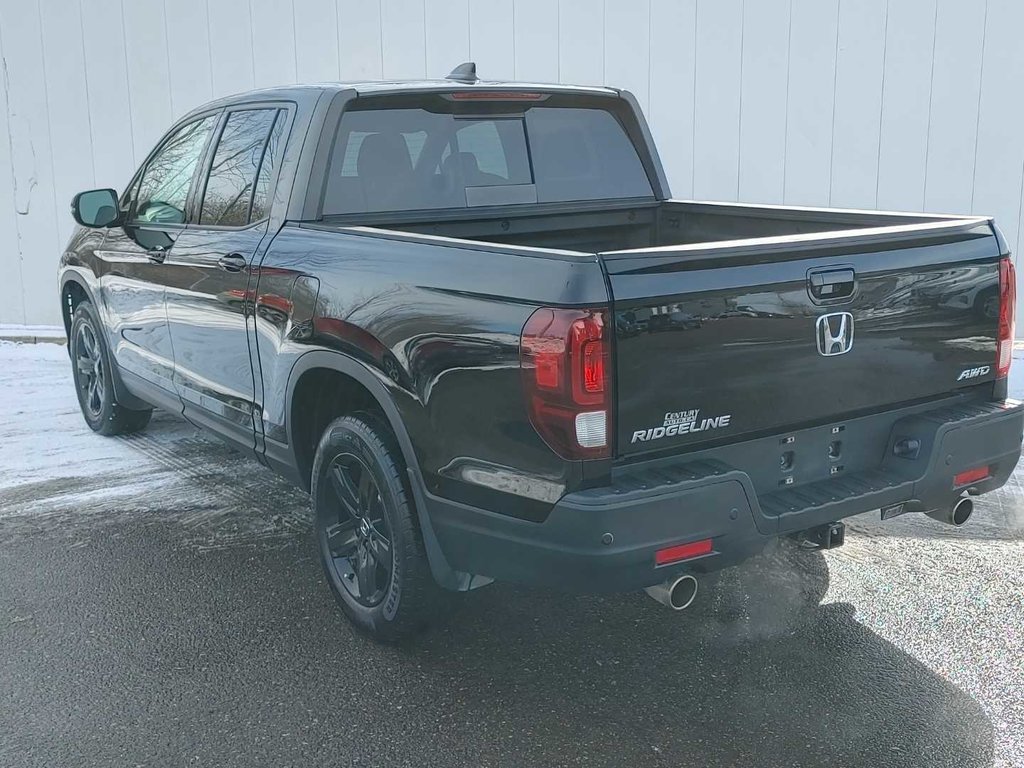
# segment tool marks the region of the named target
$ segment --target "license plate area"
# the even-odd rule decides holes
[[[853,468],[862,469],[867,452],[855,429],[851,430],[847,424],[834,424],[789,434],[778,438],[778,475],[774,484],[776,488],[784,488],[827,479],[834,479],[848,472]]]

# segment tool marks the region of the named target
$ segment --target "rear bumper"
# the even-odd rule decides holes
[[[664,463],[618,474],[613,485],[565,495],[543,523],[530,522],[431,496],[424,499],[439,545],[452,569],[501,580],[590,592],[625,591],[653,585],[681,571],[706,572],[735,564],[761,551],[771,539],[872,510],[903,504],[904,511],[924,511],[950,506],[962,493],[981,494],[1003,486],[1020,458],[1024,408],[1013,400],[1000,403],[962,403],[937,409],[867,417],[873,423],[848,422],[851,434],[878,429],[878,419],[886,419],[889,437],[884,459],[878,467],[758,495],[750,475],[727,459],[750,455],[751,446],[719,449],[678,464]],[[714,552],[682,564],[655,567],[655,552],[665,546],[712,538]],[[990,478],[956,490],[952,478],[961,471],[984,465],[990,466]],[[905,439],[917,440],[921,446],[913,458],[896,457],[893,446]],[[807,430],[806,443],[811,440],[817,430]]]

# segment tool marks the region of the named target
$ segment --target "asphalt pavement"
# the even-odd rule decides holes
[[[144,435],[121,439],[94,437],[80,421],[62,349],[0,344],[0,379],[6,415],[0,426],[0,757],[0,766],[950,766],[1024,766],[1024,487],[1020,471],[1004,490],[981,499],[971,524],[955,530],[918,515],[881,524],[874,514],[852,520],[845,547],[824,554],[777,547],[748,565],[703,581],[694,608],[676,615],[643,595],[575,596],[498,584],[467,594],[455,614],[429,634],[400,647],[379,647],[349,628],[322,580],[311,537],[308,499],[272,474],[171,416],[159,415]]]

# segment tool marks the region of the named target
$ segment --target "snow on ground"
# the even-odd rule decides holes
[[[148,429],[137,435],[109,439],[95,434],[84,424],[75,395],[66,348],[55,344],[26,345],[0,341],[0,387],[7,416],[0,425],[0,540],[41,530],[59,529],[70,535],[86,535],[92,528],[139,516],[179,521],[193,534],[192,543],[205,548],[283,536],[308,526],[308,498],[261,466],[245,458],[218,441],[207,438],[181,418],[157,410]]]

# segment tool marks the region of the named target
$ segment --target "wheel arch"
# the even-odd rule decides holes
[[[398,408],[383,382],[364,365],[347,355],[325,350],[316,350],[305,353],[295,361],[289,375],[285,401],[287,439],[295,455],[296,464],[300,471],[304,471],[306,462],[311,468],[311,461],[303,462],[298,450],[301,437],[298,429],[297,412],[298,401],[303,395],[304,385],[311,377],[328,373],[343,377],[352,382],[372,400],[373,407],[383,415],[397,440],[407,467],[418,469],[418,463],[412,442]]]
[[[61,276],[60,287],[60,303],[62,320],[69,343],[68,347],[70,351],[70,334],[75,308],[84,300],[89,300],[99,313],[100,309],[86,280],[75,271],[67,271]]]
[[[426,505],[426,492],[412,440],[398,407],[384,382],[367,367],[358,361],[341,353],[324,350],[316,350],[305,353],[295,361],[289,375],[285,401],[287,438],[300,479],[307,491],[311,482],[312,461],[309,456],[309,473],[305,466],[307,459],[303,456],[300,441],[304,436],[301,432],[301,422],[296,417],[300,400],[305,392],[303,384],[311,376],[322,376],[326,373],[344,377],[359,387],[372,401],[373,409],[383,417],[395,437],[403,459],[432,573],[436,581],[445,588],[462,591],[469,588],[473,577],[453,570],[439,545]]]
[[[71,328],[77,307],[84,301],[88,301],[93,308],[96,320],[101,326],[103,335],[107,343],[113,387],[117,400],[127,408],[135,410],[145,410],[153,408],[152,404],[132,393],[125,384],[114,355],[114,350],[109,341],[110,335],[103,319],[104,315],[103,308],[97,300],[88,279],[76,271],[69,269],[62,273],[60,280],[60,298],[61,314],[67,341],[66,349],[70,357],[71,351]]]

